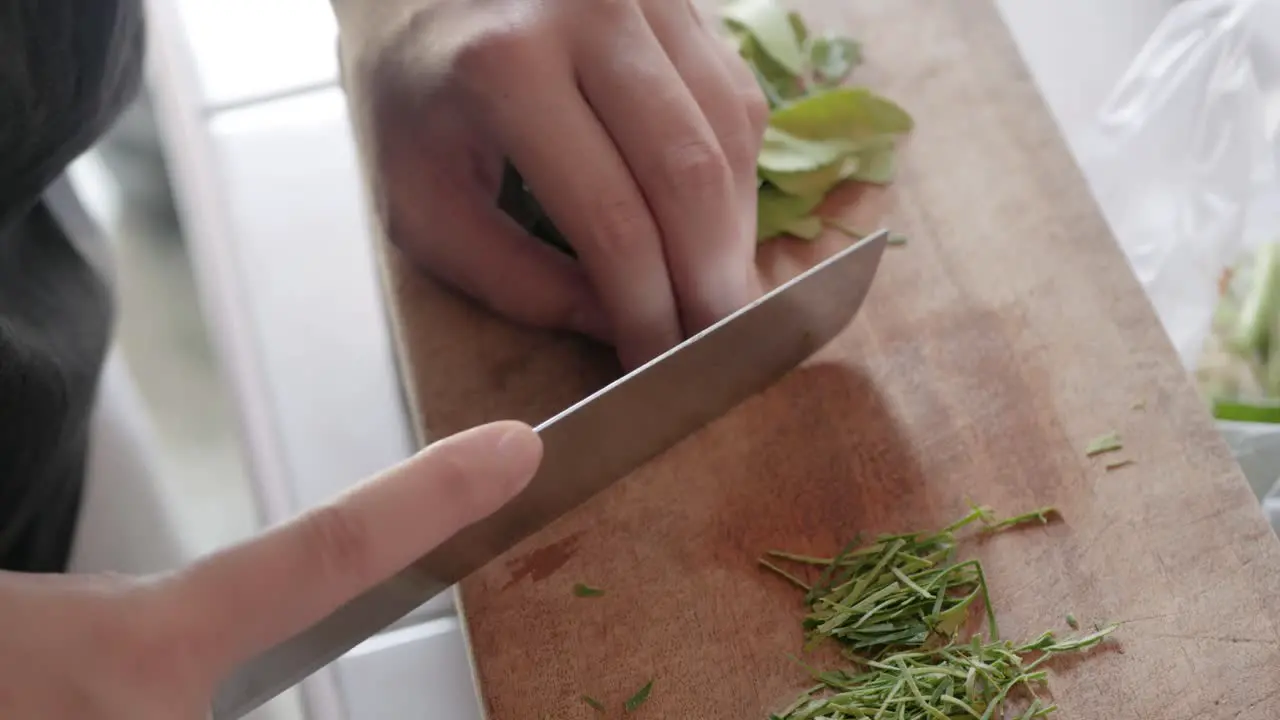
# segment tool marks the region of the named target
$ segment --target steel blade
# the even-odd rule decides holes
[[[536,427],[544,445],[544,457],[538,472],[523,492],[496,513],[466,528],[392,578],[348,602],[320,622],[244,664],[218,688],[214,705],[214,720],[237,720],[426,602],[749,397],[766,388],[825,345],[851,322],[869,289],[887,242],[887,232],[881,231],[831,257],[730,316]]]

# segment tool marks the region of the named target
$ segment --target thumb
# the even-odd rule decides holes
[[[463,528],[495,511],[526,485],[541,459],[541,441],[529,426],[515,422],[501,422],[475,428],[434,443],[409,460],[350,489],[330,503],[310,511],[255,538],[206,558],[173,579],[178,608],[185,620],[183,630],[193,649],[217,674],[304,629],[355,596],[396,573]]]

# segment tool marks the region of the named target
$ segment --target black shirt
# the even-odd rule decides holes
[[[55,572],[65,569],[78,510],[86,455],[88,422],[111,329],[111,304],[105,269],[93,256],[104,249],[61,178],[68,164],[95,142],[136,95],[141,82],[143,27],[140,0],[0,0],[0,569]]]

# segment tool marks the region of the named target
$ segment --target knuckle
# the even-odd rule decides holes
[[[662,154],[662,173],[668,189],[684,202],[698,202],[707,198],[719,197],[732,183],[732,169],[725,154],[716,142],[700,138],[670,146]]]
[[[372,547],[367,526],[350,508],[341,504],[331,504],[315,509],[303,518],[300,525],[301,541],[309,554],[314,558],[323,577],[343,581],[363,581],[372,553]]]
[[[495,83],[516,77],[515,68],[526,67],[535,59],[538,48],[538,37],[523,26],[515,23],[494,23],[459,40],[452,54],[452,75],[473,90],[483,90]]]

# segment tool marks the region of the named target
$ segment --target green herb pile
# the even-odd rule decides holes
[[[913,119],[902,107],[868,89],[842,85],[862,59],[861,46],[853,39],[837,35],[811,32],[800,15],[786,10],[777,0],[730,0],[722,10],[722,22],[757,79],[772,109],[758,160],[759,190],[757,238],[760,243],[784,235],[813,240],[828,227],[853,237],[862,237],[860,232],[817,214],[818,207],[830,191],[847,181],[886,185],[894,178],[896,141],[914,127]],[[536,237],[572,256],[575,252],[526,187],[517,170],[508,163],[498,204]],[[894,236],[893,244],[902,244],[903,238]]]
[[[1048,676],[1037,668],[1051,656],[1095,647],[1117,626],[1098,627],[1093,633],[1060,640],[1050,631],[1023,645],[1001,640],[981,563],[976,560],[956,562],[957,531],[978,521],[986,534],[1033,522],[1046,523],[1053,512],[1052,507],[998,521],[987,508],[974,507],[969,514],[938,532],[880,536],[874,543],[861,547],[847,547],[833,558],[816,558],[777,551],[767,553],[760,564],[805,590],[810,611],[802,623],[812,644],[827,638],[840,644],[855,670],[811,671],[818,683],[803,694],[787,709],[770,720],[916,720],[1003,719],[1010,695],[1021,688],[1031,697],[1019,720],[1048,716],[1057,707],[1034,694]],[[976,600],[985,608],[989,637],[975,633],[965,642],[958,639]],[[811,586],[773,561],[823,568],[817,581]]]

